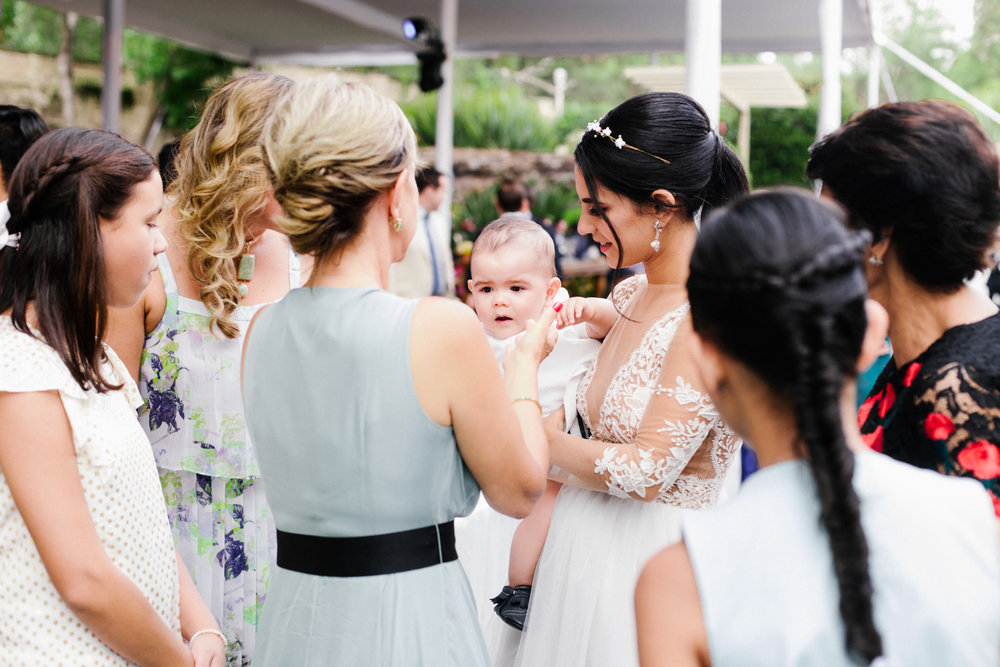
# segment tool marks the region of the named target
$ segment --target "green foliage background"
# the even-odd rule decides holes
[[[622,74],[629,65],[683,64],[683,54],[634,54],[574,57],[540,58],[511,55],[455,62],[455,145],[545,151],[573,147],[586,123],[641,90]],[[879,0],[871,4],[888,36],[995,108],[1000,106],[1000,0],[975,0],[975,31],[968,44],[957,43],[941,14],[924,0]],[[125,63],[140,82],[151,81],[163,108],[165,126],[179,132],[191,127],[211,89],[233,72],[238,63],[129,29],[124,38]],[[820,81],[820,59],[789,54],[777,56],[804,88],[811,103],[806,109],[754,109],[749,170],[754,187],[783,184],[808,185],[803,173],[808,147],[814,141]],[[0,15],[0,48],[54,56],[59,51],[63,33],[61,12],[21,0],[3,0]],[[424,145],[434,144],[436,94],[415,93],[418,68],[414,65],[356,69],[377,70],[399,81],[407,92],[400,101]],[[954,98],[887,51],[884,60],[900,99]],[[563,114],[556,119],[542,114],[537,101],[548,94],[521,81],[526,78],[549,82],[556,67],[567,69],[570,82]],[[845,55],[855,68],[843,77],[843,105],[845,118],[865,106],[867,52]],[[73,56],[79,62],[101,61],[101,21],[81,16],[77,24]],[[726,139],[735,144],[736,112],[724,104],[722,118],[731,127]],[[725,62],[757,61],[756,54],[724,55]],[[1000,127],[982,118],[985,129],[1000,140]],[[81,85],[81,93],[99,94],[91,82]]]

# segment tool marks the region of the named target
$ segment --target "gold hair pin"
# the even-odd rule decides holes
[[[647,155],[669,165],[670,161],[666,159],[629,144],[625,141],[621,135],[616,138],[613,137],[613,132],[609,127],[601,128],[600,122],[596,120],[588,123],[586,130],[591,131],[600,136],[611,140],[618,149],[627,148]]]

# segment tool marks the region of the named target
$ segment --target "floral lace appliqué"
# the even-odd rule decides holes
[[[595,461],[595,473],[607,475],[608,494],[618,497],[627,498],[634,494],[645,500],[647,489],[657,488],[656,501],[684,504],[684,494],[672,493],[691,457],[720,422],[718,414],[707,396],[695,390],[678,375],[675,388],[665,388],[658,385],[652,393],[670,395],[681,405],[687,407],[692,416],[687,420],[664,420],[664,424],[656,430],[669,436],[673,444],[669,449],[668,455],[657,458],[651,450],[636,446],[637,462],[624,445],[613,445],[606,448],[602,458]],[[680,487],[698,491],[695,495],[703,498],[706,485],[710,490],[721,483],[722,475],[705,480],[689,474]],[[727,468],[728,457],[722,456],[722,472]]]
[[[723,424],[709,398],[678,375],[673,386],[665,387],[659,384],[668,350],[689,309],[686,303],[661,317],[645,332],[640,343],[610,381],[599,409],[597,424],[591,424],[587,395],[594,377],[596,364],[589,365],[577,392],[578,409],[593,438],[610,444],[595,462],[595,473],[604,476],[609,494],[621,498],[639,497],[683,507],[702,507],[718,501],[726,471],[740,441]],[[666,448],[647,448],[635,444],[638,430],[652,398],[666,395],[684,410],[663,420],[656,430],[670,442]],[[644,277],[634,277],[616,287],[614,297],[620,310],[625,313],[644,281]],[[710,444],[710,470],[695,474],[685,473],[686,466],[707,439]],[[655,489],[655,498],[648,498],[648,489]]]

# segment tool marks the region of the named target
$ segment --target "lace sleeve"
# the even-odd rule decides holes
[[[648,387],[648,403],[638,422],[634,437],[625,443],[608,445],[595,463],[594,472],[603,478],[609,494],[619,497],[697,506],[716,498],[738,440],[724,425],[699,380],[690,358],[691,321],[686,317],[671,342],[658,373]],[[628,400],[643,400],[641,393]]]
[[[991,494],[996,514],[1000,516],[1000,403],[1000,392],[990,383],[977,378],[977,371],[957,362],[946,365],[936,372],[924,388],[914,393],[914,402],[920,423],[920,431],[930,449],[936,451],[935,466],[942,474],[977,478]]]
[[[621,312],[625,310],[633,298],[645,279],[645,275],[638,274],[629,277],[614,287],[609,297],[617,309]]]

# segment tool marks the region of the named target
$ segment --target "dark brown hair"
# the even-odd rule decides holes
[[[714,208],[720,207],[748,191],[747,176],[740,160],[712,127],[709,117],[695,100],[681,93],[651,92],[633,97],[608,112],[599,122],[601,128],[609,128],[614,136],[641,150],[621,150],[611,138],[586,130],[573,154],[591,198],[596,201],[598,185],[631,201],[637,209],[664,206],[652,198],[652,193],[661,188],[672,192],[679,203],[671,208],[684,208],[691,217],[701,208],[705,216]],[[602,209],[600,214],[611,231],[619,250],[618,271],[624,254],[617,231]]]
[[[427,187],[439,188],[441,184],[441,178],[444,174],[432,166],[422,166],[417,171],[415,176],[418,192],[422,193]]]
[[[839,610],[844,626],[845,647],[855,661],[867,665],[884,652],[882,640],[874,618],[868,542],[861,520],[861,503],[852,483],[856,459],[847,445],[840,412],[840,394],[845,384],[853,382],[867,324],[865,304],[867,293],[862,257],[871,237],[868,232],[850,233],[844,225],[841,211],[804,191],[788,190],[763,192],[740,199],[709,218],[700,233],[692,255],[687,286],[694,330],[752,371],[795,411],[801,451],[811,471],[819,504],[819,521],[827,534],[839,596]]]
[[[42,118],[35,110],[11,105],[0,105],[0,167],[5,185],[9,190],[12,174],[20,160],[32,143],[49,130],[48,126]]]
[[[497,202],[499,207],[506,212],[516,212],[520,210],[524,199],[532,200],[532,194],[527,184],[522,181],[510,179],[505,179],[498,185],[497,194]]]
[[[852,227],[869,230],[877,242],[888,233],[904,271],[927,290],[951,294],[985,265],[1000,221],[1000,165],[993,143],[970,112],[950,102],[928,100],[883,105],[863,112],[817,142],[812,148],[807,170],[809,177],[822,180],[836,200],[847,209]]]
[[[90,386],[101,392],[119,388],[103,378],[99,370],[104,357],[102,342],[107,322],[108,290],[100,229],[101,219],[113,220],[130,197],[136,184],[145,180],[156,168],[155,160],[142,149],[113,134],[98,130],[67,128],[47,133],[29,148],[11,177],[8,231],[21,234],[18,247],[0,249],[0,313],[9,309],[16,329],[34,336],[26,321],[27,307],[33,303],[41,338],[57,351],[78,384],[86,391]]]

